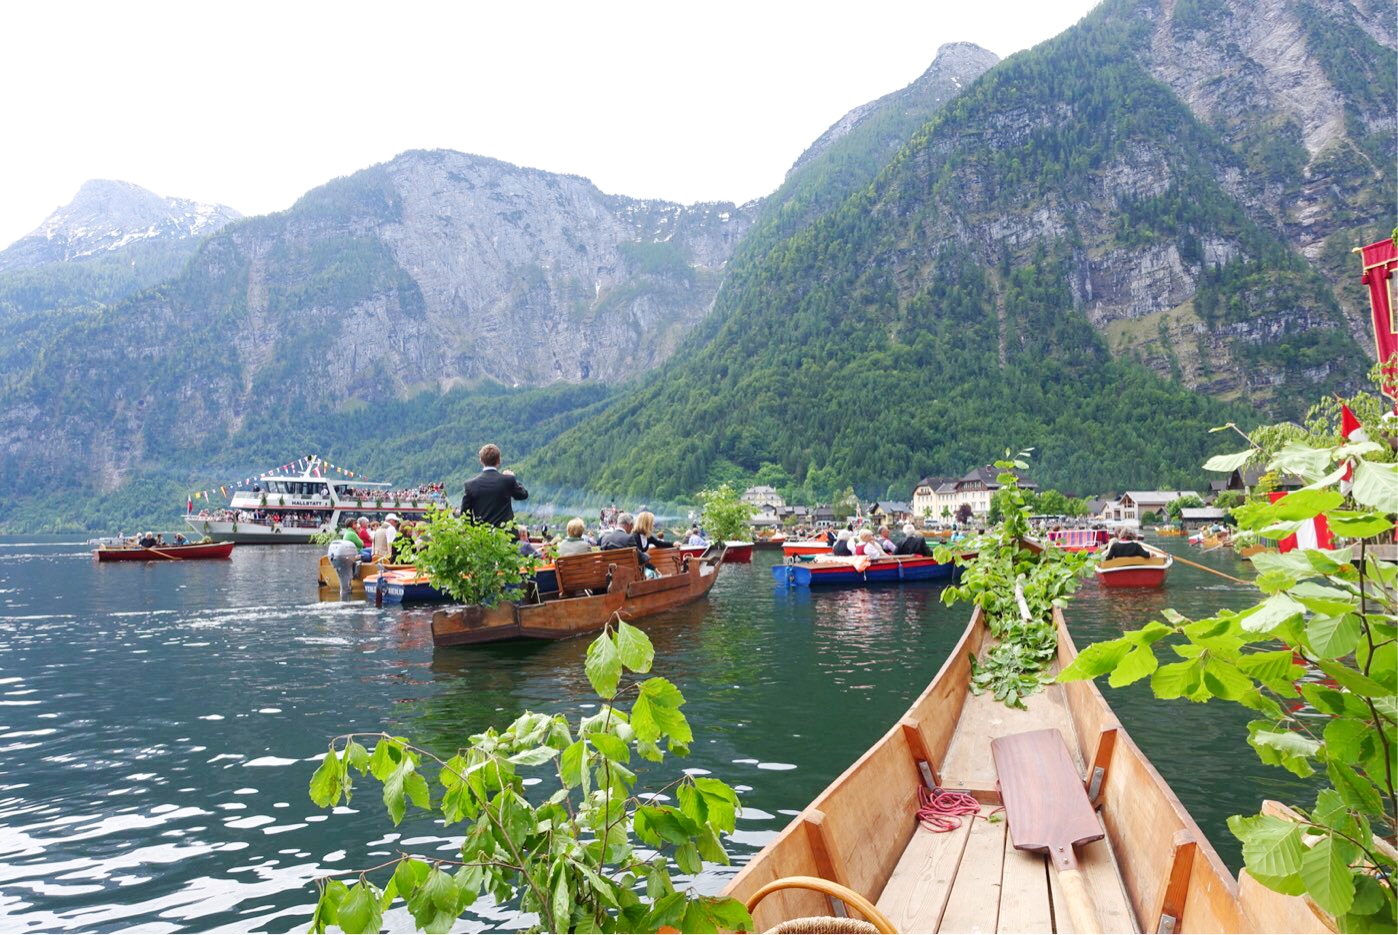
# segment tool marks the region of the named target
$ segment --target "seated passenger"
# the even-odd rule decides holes
[[[652,548],[670,548],[671,544],[662,538],[653,534],[655,518],[653,512],[643,511],[636,516],[635,533],[639,541],[643,542],[643,549],[647,551]]]
[[[584,554],[591,551],[591,544],[584,538],[585,524],[581,518],[575,517],[569,521],[566,527],[566,538],[559,543],[557,549],[557,556],[562,557],[572,555]]]
[[[610,530],[603,535],[599,546],[604,550],[624,548],[634,548],[638,554],[638,559],[643,569],[649,569],[653,571],[653,565],[640,539],[635,532],[635,518],[629,513],[621,513],[617,518],[618,528]]]
[[[1128,529],[1122,529],[1116,541],[1109,544],[1102,560],[1109,561],[1113,559],[1130,557],[1139,558],[1150,558],[1151,554],[1145,547],[1135,540],[1133,533]]]
[[[877,534],[877,542],[885,554],[894,554],[895,547],[890,537],[890,529],[885,525],[879,527]]]
[[[853,554],[851,550],[850,545],[852,534],[848,529],[841,529],[835,537],[832,547],[832,554],[836,556],[849,557]]]
[[[528,557],[535,557],[542,558],[542,555],[530,540],[528,530],[526,526],[517,526],[518,550],[520,555]]]
[[[177,532],[174,538],[174,545],[181,546],[187,544],[188,540],[183,533]]]
[[[708,547],[708,542],[700,535],[697,527],[691,527],[688,532],[685,544],[688,546],[701,547]]]
[[[154,548],[157,544],[157,540],[152,532],[148,531],[141,535],[137,544],[144,548]]]
[[[854,555],[871,559],[883,557],[886,555],[872,531],[866,528],[861,530],[859,534],[859,541],[852,551]]]
[[[918,534],[916,527],[912,523],[908,523],[903,526],[904,538],[893,553],[899,555],[922,556],[930,557],[933,553],[925,538]]]

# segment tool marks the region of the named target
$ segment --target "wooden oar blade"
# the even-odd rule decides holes
[[[1101,839],[1103,832],[1063,737],[1056,728],[1021,733],[994,739],[991,744],[1011,839],[1016,848],[1033,851],[1048,851],[1059,868],[1076,866],[1072,848],[1078,845]]]

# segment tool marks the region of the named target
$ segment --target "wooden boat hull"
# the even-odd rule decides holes
[[[832,546],[822,539],[816,540],[802,540],[783,543],[782,550],[785,558],[789,558],[801,555],[816,555],[831,554]]]
[[[1042,857],[1016,850],[1002,823],[965,818],[959,830],[942,835],[920,828],[915,816],[920,787],[967,790],[982,804],[982,818],[1001,802],[989,742],[995,737],[1057,725],[1099,808],[1105,840],[1079,847],[1079,858],[1104,931],[1238,932],[1307,930],[1285,921],[1300,900],[1265,892],[1245,895],[1180,801],[1125,731],[1092,680],[1050,685],[1028,699],[1029,709],[1022,712],[970,693],[971,660],[992,642],[979,609],[935,678],[898,723],[818,796],[732,880],[723,893],[745,902],[768,883],[800,875],[836,882],[875,902],[900,931],[1045,931],[1064,930],[1065,906]],[[793,918],[836,915],[830,898],[804,889],[783,889],[765,898],[753,911],[757,932]],[[1077,654],[1061,613],[1054,612],[1059,636],[1055,670],[1069,664]]]
[[[956,576],[957,568],[955,564],[937,562],[934,558],[919,556],[882,558],[865,563],[844,559],[828,559],[811,562],[794,562],[773,566],[772,573],[775,583],[789,587],[845,587],[918,581],[933,581],[952,582]]]
[[[779,550],[783,548],[785,541],[785,537],[779,536],[772,536],[774,537],[759,538],[754,541],[753,546],[754,550]]]
[[[656,579],[646,579],[628,569],[615,569],[610,587],[604,592],[586,596],[547,600],[541,603],[503,603],[490,608],[465,607],[434,611],[432,621],[433,644],[438,648],[517,639],[562,639],[599,631],[618,614],[629,623],[690,603],[706,596],[716,582],[720,565],[724,559],[721,553],[710,558],[691,559],[684,572]]]
[[[1148,564],[1124,564],[1130,560],[1120,559],[1099,563],[1095,570],[1096,577],[1100,585],[1107,588],[1159,588],[1164,586],[1169,571],[1173,564],[1173,558],[1165,556],[1163,562],[1159,561]]]
[[[164,546],[153,548],[131,547],[116,548],[100,547],[93,552],[98,562],[136,562],[214,559],[229,559],[235,546],[234,542],[216,542],[174,546]]]

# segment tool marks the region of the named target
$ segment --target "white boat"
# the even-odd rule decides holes
[[[361,516],[380,521],[392,512],[405,521],[422,519],[430,510],[447,504],[443,492],[419,488],[407,491],[392,490],[393,484],[352,478],[320,476],[321,469],[313,463],[300,473],[272,471],[259,476],[249,489],[236,489],[227,508],[186,514],[185,522],[199,537],[250,544],[306,544],[317,534],[341,528]]]

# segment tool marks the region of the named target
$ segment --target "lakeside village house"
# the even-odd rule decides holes
[[[1000,471],[992,466],[981,466],[959,476],[931,476],[922,478],[916,485],[910,502],[882,500],[860,506],[860,513],[871,521],[895,527],[909,521],[934,525],[953,520],[969,506],[972,523],[986,523],[993,495],[1001,486],[996,479]],[[1113,526],[1140,527],[1148,513],[1163,520],[1172,501],[1199,493],[1192,490],[1134,490],[1115,497],[1088,499],[1086,520]],[[773,528],[787,525],[826,527],[837,525],[836,513],[831,506],[806,507],[787,504],[781,494],[772,486],[760,485],[747,488],[740,499],[757,509],[751,523],[758,528]],[[1264,478],[1261,470],[1235,471],[1226,479],[1210,480],[1203,498],[1208,502],[1227,490],[1251,493]],[[1226,511],[1209,506],[1184,509],[1182,518],[1187,525],[1203,525],[1226,520]],[[1300,478],[1286,476],[1268,478],[1269,488],[1288,492],[1304,484]],[[1020,487],[1032,491],[1038,490],[1038,485],[1021,472]]]

